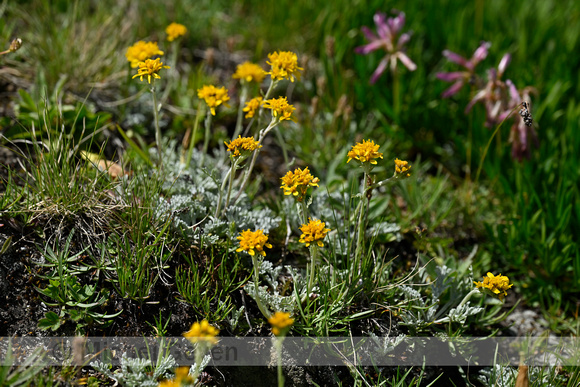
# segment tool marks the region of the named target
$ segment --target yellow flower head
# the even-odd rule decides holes
[[[288,104],[287,97],[278,97],[280,98],[275,98],[264,101],[264,107],[272,110],[273,117],[277,118],[281,121],[286,120],[291,120],[296,121],[292,115],[295,109],[293,105]]]
[[[358,160],[363,164],[367,162],[371,164],[376,165],[377,163],[376,158],[383,158],[383,154],[377,151],[380,146],[375,144],[374,141],[370,140],[369,141],[363,140],[363,143],[357,143],[348,153],[348,158],[347,163],[354,159]]]
[[[271,66],[271,71],[266,74],[270,74],[273,80],[290,79],[293,83],[295,78],[300,80],[301,72],[304,69],[297,66],[297,56],[295,53],[286,51],[281,51],[268,54],[269,61],[266,62]]]
[[[151,58],[157,55],[162,55],[165,53],[159,49],[157,42],[151,42],[139,41],[127,49],[125,56],[130,63],[132,68],[138,67],[139,63]]]
[[[184,25],[177,23],[172,22],[169,26],[167,26],[165,31],[167,35],[167,40],[170,42],[181,36],[185,35],[187,33],[187,29]]]
[[[195,381],[189,375],[190,367],[185,366],[179,367],[175,370],[175,378],[172,380],[164,380],[159,383],[157,387],[180,387],[178,386],[193,384]]]
[[[410,177],[410,172],[409,172],[412,166],[407,163],[409,162],[401,160],[397,159],[395,159],[395,176],[398,177]]]
[[[262,256],[266,256],[266,252],[262,249],[265,247],[272,248],[271,244],[267,243],[268,237],[267,235],[264,235],[263,230],[259,229],[256,231],[252,231],[248,230],[242,231],[240,235],[236,238],[240,241],[240,247],[235,251],[237,252],[244,251],[248,252],[252,256],[254,256],[256,251]]]
[[[234,79],[240,79],[248,83],[254,81],[260,84],[264,79],[266,74],[264,70],[258,65],[250,62],[245,62],[237,66],[236,71],[233,76]]]
[[[205,319],[200,322],[195,322],[191,327],[189,331],[183,334],[189,341],[193,343],[200,342],[206,342],[215,345],[219,340],[215,337],[219,334],[219,330],[211,325]]]
[[[297,168],[293,171],[289,171],[281,178],[282,184],[281,188],[284,190],[284,195],[294,195],[298,201],[302,202],[307,192],[307,190],[310,186],[314,187],[318,187],[319,179],[310,174],[309,168],[307,167],[303,169]]]
[[[199,98],[204,99],[209,108],[210,108],[211,114],[215,116],[215,108],[222,104],[229,106],[226,102],[231,98],[228,95],[228,90],[224,87],[217,88],[212,85],[204,85],[202,88],[197,90],[198,96]]]
[[[255,114],[259,108],[264,103],[262,97],[256,97],[247,102],[246,101],[246,105],[243,109],[243,111],[248,113],[245,116],[245,118],[253,118]]]
[[[262,147],[253,137],[243,137],[239,136],[238,138],[231,141],[230,143],[224,142],[228,149],[227,150],[232,153],[232,157],[247,156],[251,152]]]
[[[160,58],[154,60],[148,59],[143,62],[139,62],[139,66],[138,73],[132,77],[133,79],[140,76],[140,80],[143,81],[143,77],[147,76],[148,83],[151,83],[151,76],[155,79],[162,79],[158,74],[161,69],[165,68],[167,69],[171,67],[167,66],[164,66],[162,62],[160,62]]]
[[[290,317],[290,313],[282,312],[278,311],[267,320],[272,326],[272,332],[277,336],[285,335],[288,331],[290,327],[294,324],[294,319]]]
[[[309,217],[309,223],[301,226],[300,229],[303,233],[298,241],[305,244],[308,248],[312,242],[316,242],[319,247],[323,247],[322,240],[331,229],[325,228],[325,223],[318,220],[313,220]]]
[[[486,278],[485,276],[483,282],[479,282],[473,281],[477,288],[481,288],[481,292],[486,292],[491,295],[496,296],[501,300],[507,295],[507,289],[511,288],[514,285],[509,283],[509,278],[500,274],[498,276],[494,276],[492,273],[488,272]]]

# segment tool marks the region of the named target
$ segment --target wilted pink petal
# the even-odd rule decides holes
[[[392,39],[392,36],[391,31],[389,27],[386,22],[386,15],[383,13],[376,13],[374,16],[374,20],[376,25],[378,34],[381,39],[384,39],[388,40]]]
[[[462,72],[449,72],[445,73],[441,72],[436,74],[436,77],[441,80],[448,82],[453,82],[459,79],[463,79],[464,77],[464,73]]]
[[[467,67],[468,65],[468,61],[463,57],[453,52],[448,50],[444,50],[442,54],[449,60],[462,66]]]
[[[386,25],[386,20],[387,18],[385,13],[381,12],[377,12],[373,17],[373,19],[377,27],[379,27],[385,25]]]
[[[404,25],[405,23],[405,14],[404,12],[400,12],[397,16],[393,18],[389,18],[388,21],[387,21],[391,29],[392,34],[394,35],[398,34]]]
[[[372,75],[370,81],[371,84],[374,84],[383,73],[385,70],[387,66],[388,62],[390,56],[388,54],[386,57],[382,59],[377,68]]]
[[[484,99],[487,94],[487,91],[484,89],[478,92],[468,104],[466,107],[465,112],[466,113],[468,113],[477,102]]]
[[[378,38],[378,36],[373,33],[368,27],[364,26],[360,28],[362,29],[361,30],[365,36],[367,40],[372,41],[377,40]]]
[[[365,45],[355,48],[355,53],[361,54],[365,55],[382,47],[383,47],[383,42],[380,40],[376,40],[372,42],[366,45]]]
[[[474,66],[486,58],[488,54],[488,51],[491,45],[491,43],[487,42],[482,42],[481,44],[476,50],[471,60],[472,65]]]
[[[492,105],[487,105],[488,119],[489,119],[491,124],[491,122],[495,123],[498,122],[498,117],[500,114],[500,110],[502,106],[501,101],[497,101]]]
[[[499,77],[501,77],[505,71],[511,60],[511,55],[509,54],[505,54],[500,61],[499,65],[498,66],[498,73]]]
[[[411,71],[415,71],[417,67],[417,66],[406,54],[402,52],[398,52],[397,55],[400,61]]]
[[[411,36],[411,34],[407,33],[403,33],[399,38],[399,39],[397,43],[397,48],[400,49],[410,40]]]
[[[508,117],[511,112],[511,108],[510,110],[507,110],[498,115],[497,120],[499,122],[501,122]]]
[[[488,79],[490,82],[494,82],[497,81],[498,78],[496,69],[492,68],[490,70],[489,68],[487,72],[488,74]]]
[[[510,95],[511,101],[516,105],[521,103],[521,100],[520,95],[517,89],[511,80],[507,79],[509,80],[506,80],[506,84],[508,88]]]
[[[442,98],[448,98],[454,95],[462,88],[464,84],[463,80],[458,80],[460,81],[455,82],[452,86],[447,89],[441,94]]]

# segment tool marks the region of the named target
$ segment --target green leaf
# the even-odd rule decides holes
[[[63,320],[54,312],[50,311],[45,314],[45,318],[40,319],[38,323],[38,328],[45,330],[51,329],[52,331],[56,331],[62,324]]]

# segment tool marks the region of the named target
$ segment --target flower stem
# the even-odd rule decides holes
[[[205,349],[201,342],[196,343],[195,354],[195,363],[194,372],[192,377],[194,381],[197,381],[201,373],[201,363],[203,362],[203,358]]]
[[[229,181],[230,183],[227,196],[226,204],[224,208],[224,211],[227,206],[227,200],[229,200],[229,196],[231,189],[231,176],[233,175],[233,171],[236,163],[234,162],[231,166],[226,176],[225,177],[219,190],[217,202],[216,209],[214,216],[216,218],[218,217],[221,207],[221,203],[226,183]]]
[[[399,121],[400,115],[400,111],[401,107],[400,104],[400,85],[398,73],[395,69],[392,73],[393,77],[393,85],[392,89],[393,95],[393,107],[394,117],[396,121]]]
[[[278,387],[283,387],[284,385],[284,378],[282,370],[282,346],[284,338],[285,337],[274,337],[275,343],[274,342],[275,347],[277,356],[277,369]]]
[[[200,117],[202,116],[202,110],[201,112],[202,106],[201,101],[199,101],[198,104],[197,108],[197,112],[192,135],[190,139],[189,145],[189,149],[187,158],[186,163],[186,169],[188,169],[192,158],[193,156],[193,150],[195,146],[195,141],[199,124]]]
[[[260,147],[257,147],[254,151],[249,167],[244,175],[243,181],[237,194],[232,201],[232,205],[236,203],[241,194],[245,189],[252,171],[253,171],[258,154],[260,151]],[[271,130],[280,122],[273,117],[268,127],[260,131],[258,142],[258,145],[261,145],[263,140],[270,130]]]
[[[155,127],[155,135],[159,158],[159,165],[162,170],[163,166],[163,157],[162,142],[158,116],[158,105],[156,95],[155,85],[154,84],[151,86],[151,90],[153,102],[154,119]]]
[[[307,206],[305,200],[305,198],[303,198],[303,200],[299,203],[301,203],[302,215],[302,220],[303,224],[306,224],[308,220],[308,211]]]
[[[245,103],[247,99],[248,91],[248,86],[245,82],[242,84],[242,88],[240,98],[237,118],[235,130],[232,138],[235,139],[241,134],[242,128],[243,114],[243,110]]]
[[[225,203],[224,210],[222,211],[226,212],[225,211],[229,205],[231,193],[233,185],[234,176],[238,166],[239,160],[237,157],[230,171],[228,189]]]
[[[483,163],[493,139],[498,132],[501,127],[504,123],[511,115],[515,111],[519,108],[519,106],[515,106],[510,112],[496,128],[492,134],[482,154],[478,168],[476,174],[474,181],[476,183],[477,183],[483,166]]]
[[[367,183],[367,173],[365,170],[363,177],[363,187],[361,193],[361,197],[360,210],[357,225],[357,242],[355,256],[355,266],[354,268],[360,276],[361,264],[361,260],[363,244],[364,226],[364,215],[366,211],[366,204],[365,200]]]
[[[213,115],[211,113],[206,116],[204,124],[205,124],[205,131],[203,149],[201,156],[200,163],[199,167],[203,167],[205,157],[208,150],[209,143],[210,137],[210,131],[212,120]]]
[[[259,271],[258,258],[255,254],[252,258],[254,269],[254,285],[255,299],[260,311],[267,320],[271,317],[270,314],[264,306],[261,301],[259,294]]]
[[[316,245],[311,245],[310,249],[311,257],[311,261],[309,273],[309,278],[308,282],[306,295],[306,299],[308,299],[312,290],[314,282],[316,264],[318,252],[318,246]]]

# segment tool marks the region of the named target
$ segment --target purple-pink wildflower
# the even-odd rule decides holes
[[[465,113],[469,112],[475,104],[480,103],[485,106],[486,118],[485,127],[491,127],[499,124],[512,115],[513,123],[511,127],[509,140],[512,145],[512,157],[518,161],[531,156],[532,145],[538,146],[538,139],[532,124],[532,119],[528,104],[530,93],[533,89],[529,87],[524,88],[520,93],[512,81],[508,79],[504,82],[502,78],[511,60],[511,54],[505,54],[500,61],[497,68],[488,69],[486,83],[474,73],[476,65],[486,58],[491,43],[482,42],[471,58],[468,60],[453,52],[446,50],[442,53],[447,59],[464,67],[465,71],[438,73],[437,78],[449,82],[455,83],[441,94],[444,99],[455,94],[468,82],[476,87],[476,93],[466,107]],[[519,114],[513,114],[517,108],[521,108]]]
[[[499,123],[505,119],[510,112],[505,110],[509,102],[505,83],[501,79],[507,67],[511,60],[511,54],[505,54],[500,61],[497,70],[493,68],[488,70],[488,81],[484,88],[478,91],[466,107],[465,112],[469,112],[476,103],[481,101],[484,105],[486,110],[486,126],[490,127]]]
[[[368,27],[364,26],[361,29],[369,43],[365,45],[355,48],[355,52],[359,54],[366,55],[379,49],[384,49],[387,53],[381,61],[371,77],[370,81],[373,85],[383,73],[389,64],[391,71],[395,72],[398,60],[411,71],[414,71],[417,67],[415,63],[403,52],[404,46],[410,39],[410,33],[404,33],[398,36],[405,23],[405,16],[404,12],[394,12],[397,16],[388,18],[385,13],[377,12],[374,16],[374,21],[376,26],[377,34],[373,33]]]
[[[450,61],[460,65],[466,69],[466,71],[446,72],[448,73],[441,72],[436,74],[436,77],[441,80],[448,82],[454,82],[452,86],[445,90],[442,94],[443,99],[453,96],[462,88],[465,83],[469,82],[473,83],[475,78],[475,67],[487,57],[489,48],[492,44],[488,42],[482,42],[469,60],[449,50],[444,50],[443,55]]]

